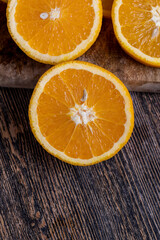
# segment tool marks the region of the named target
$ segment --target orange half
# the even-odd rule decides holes
[[[9,31],[13,39],[22,50],[29,56],[37,61],[49,64],[54,64],[68,60],[74,59],[78,57],[88,50],[95,41],[99,34],[102,22],[102,7],[101,0],[50,0],[9,0],[7,10],[7,19]]]
[[[64,63],[52,68],[41,77],[34,90],[29,107],[29,116],[31,128],[35,137],[38,141],[49,153],[62,160],[70,164],[84,166],[94,164],[110,158],[116,154],[128,141],[133,130],[134,121],[133,104],[129,92],[121,81],[111,73],[102,68],[96,66],[85,62],[74,61]]]
[[[138,61],[144,64],[155,67],[160,67],[160,1],[154,0],[115,0],[113,4],[112,12],[112,16],[114,31],[117,38],[120,44],[125,51],[131,56]]]

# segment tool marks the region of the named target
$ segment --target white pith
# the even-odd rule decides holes
[[[75,107],[70,109],[70,113],[69,114],[71,117],[72,121],[74,121],[77,127],[78,124],[83,124],[85,125],[89,123],[90,122],[94,121],[96,118],[95,114],[92,108],[88,108],[87,105],[83,104],[81,105],[77,105],[76,103]]]
[[[122,4],[123,4],[123,0],[115,0],[114,6],[112,12],[112,16],[113,14],[115,24],[114,25],[114,29],[116,34],[119,41],[122,46],[123,47],[131,53],[129,54],[132,54],[131,51],[133,52],[135,56],[137,56],[138,59],[144,62],[144,61],[150,65],[156,66],[157,64],[159,67],[160,63],[160,58],[152,57],[144,53],[140,50],[139,49],[132,46],[124,36],[122,33],[121,26],[119,22],[119,10]],[[155,27],[155,31],[154,31],[152,36],[154,37],[157,36],[157,31],[159,31],[159,28],[158,30],[156,25]]]
[[[157,7],[152,7],[152,8],[151,12],[153,17],[152,16],[152,21],[154,21],[154,22],[156,26],[156,27],[160,27],[160,6],[155,6]]]
[[[71,108],[69,114],[72,120],[73,122],[74,120],[76,127],[78,124],[82,124],[85,125],[89,123],[90,122],[94,121],[96,118],[96,116],[93,110],[93,109],[88,107],[85,102],[86,102],[88,97],[88,94],[85,88],[83,91],[83,95],[81,99],[81,101],[84,103],[80,105],[76,104],[75,103],[75,107]]]
[[[80,44],[76,46],[74,50],[68,53],[63,54],[56,56],[57,55],[52,56],[47,53],[45,54],[41,53],[30,46],[27,41],[24,40],[22,36],[18,33],[17,28],[17,24],[15,20],[15,12],[17,4],[17,0],[10,0],[8,5],[8,9],[7,10],[10,17],[8,21],[8,25],[12,35],[21,48],[23,50],[35,59],[41,62],[45,62],[47,63],[54,64],[76,58],[83,49],[85,50],[90,44],[90,43],[94,42],[95,37],[98,36],[97,31],[98,27],[99,28],[102,17],[100,9],[100,1],[98,0],[92,0],[92,6],[94,10],[95,14],[95,17],[93,26],[91,30],[90,34],[87,39],[83,40]],[[60,11],[58,8],[58,12],[56,8],[56,18],[60,15]],[[54,18],[52,14],[49,15],[51,16],[53,20]],[[55,8],[53,12],[55,13]]]
[[[118,151],[120,144],[121,144],[125,143],[126,139],[126,137],[131,130],[131,127],[133,123],[131,119],[132,119],[132,113],[130,110],[132,105],[132,101],[127,96],[128,92],[125,86],[121,85],[121,83],[119,82],[111,75],[106,71],[103,71],[93,65],[86,64],[82,64],[81,62],[76,61],[74,62],[69,62],[65,64],[63,64],[59,67],[54,68],[43,77],[43,80],[38,83],[38,90],[36,91],[32,100],[32,103],[30,107],[30,114],[33,130],[35,130],[37,139],[40,139],[42,146],[43,146],[52,154],[66,161],[71,163],[74,162],[74,164],[81,165],[81,164],[85,165],[92,164],[99,161],[99,160],[106,159],[117,151]],[[109,151],[97,157],[93,156],[92,158],[88,159],[81,159],[77,158],[77,159],[69,157],[63,152],[59,151],[49,144],[46,139],[42,134],[39,127],[38,123],[38,119],[37,110],[38,100],[43,91],[44,88],[48,81],[54,76],[69,68],[72,69],[77,69],[77,70],[81,69],[89,71],[94,74],[97,74],[111,81],[119,91],[123,97],[125,102],[125,107],[126,117],[127,119],[125,125],[124,124],[125,129],[124,133],[118,141],[114,145]]]
[[[50,19],[54,20],[59,18],[60,16],[60,8],[54,8],[56,9],[51,9],[50,15]]]

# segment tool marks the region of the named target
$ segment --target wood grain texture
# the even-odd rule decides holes
[[[126,146],[112,159],[94,166],[86,167],[77,167],[66,164],[48,154],[37,142],[33,136],[30,129],[27,115],[29,100],[33,90],[11,89],[1,89],[0,92],[0,239],[5,240],[42,240],[46,239],[55,240],[84,240],[156,240],[160,239],[160,120],[160,95],[156,94],[136,94],[132,93],[135,111],[135,127],[132,137]]]
[[[100,34],[96,42],[84,55],[79,58],[79,60],[86,61],[93,63],[102,67],[112,72],[123,81],[129,90],[133,91],[160,92],[160,69],[153,68],[145,66],[137,62],[127,55],[120,47],[114,35],[113,31],[112,22],[108,19],[104,19],[102,29]],[[16,45],[11,38],[8,32],[6,24],[5,12],[6,4],[0,2],[0,86],[11,87],[33,88],[39,78],[45,71],[51,67],[51,66],[39,63],[31,59],[24,54]]]

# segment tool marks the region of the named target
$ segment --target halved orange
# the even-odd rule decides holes
[[[114,0],[102,0],[103,12],[104,17],[109,18],[111,17],[111,12],[113,1]]]
[[[92,64],[78,61],[60,64],[52,68],[41,77],[34,90],[29,107],[29,116],[31,128],[35,137],[38,141],[49,153],[62,160],[70,164],[83,166],[95,164],[108,159],[115,155],[128,141],[133,130],[134,122],[134,116],[132,100],[128,91],[124,85],[116,76],[104,69]]]
[[[37,61],[49,64],[54,64],[68,60],[74,59],[78,57],[88,50],[95,41],[99,34],[102,22],[102,5],[101,0],[25,0],[9,0],[8,3],[7,11],[8,29],[13,39],[22,50],[29,56]]]
[[[155,67],[160,67],[160,1],[154,0],[115,0],[113,4],[112,11],[112,17],[115,34],[120,44],[125,51],[134,58],[138,61],[144,64]]]

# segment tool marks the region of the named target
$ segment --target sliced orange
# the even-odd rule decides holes
[[[134,122],[134,116],[132,100],[128,91],[124,85],[116,76],[104,69],[92,64],[78,61],[60,64],[52,68],[41,77],[34,90],[29,107],[29,116],[31,128],[35,137],[38,141],[49,153],[62,160],[70,164],[83,166],[95,164],[108,159],[115,155],[128,141],[133,130]]]
[[[102,5],[101,0],[30,0],[9,0],[7,10],[8,29],[12,37],[19,47],[29,56],[37,61],[49,64],[54,64],[68,60],[74,59],[78,57],[88,50],[95,41],[99,34],[102,22]]]
[[[113,4],[112,13],[112,17],[115,34],[119,42],[122,47],[127,53],[138,61],[144,64],[155,67],[160,67],[160,1],[154,0],[115,0]]]
[[[109,18],[111,17],[111,12],[113,1],[114,0],[102,0],[103,12],[104,17]]]

